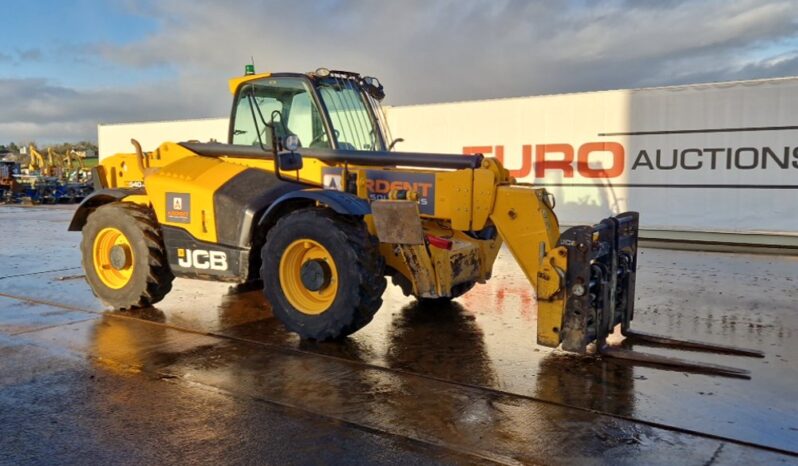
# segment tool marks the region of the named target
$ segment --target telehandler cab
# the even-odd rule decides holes
[[[592,343],[605,354],[679,367],[696,363],[606,347],[606,338],[618,325],[628,337],[648,338],[628,331],[634,310],[639,214],[630,211],[591,226],[572,227],[561,234],[552,197],[545,189],[515,182],[497,159],[482,156],[395,152],[380,102],[385,93],[378,80],[349,72],[321,69],[308,73],[257,73],[248,65],[246,75],[229,80],[234,97],[228,143],[168,142],[146,154],[134,139],[135,153],[106,157],[93,173],[99,188],[78,209],[68,229],[83,232],[82,259],[88,283],[102,302],[119,310],[155,304],[169,292],[174,276],[243,283],[259,280],[277,318],[303,338],[326,340],[347,336],[367,325],[380,307],[387,276],[407,294],[422,300],[453,300],[489,278],[501,245],[505,243],[538,294],[537,343],[584,354]],[[656,342],[751,355],[748,351],[656,337]],[[714,366],[715,371],[744,376],[737,369]]]

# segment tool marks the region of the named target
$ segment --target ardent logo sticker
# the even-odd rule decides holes
[[[182,193],[166,193],[166,221],[176,223],[190,223],[190,194]]]
[[[371,200],[387,199],[389,194],[393,190],[404,190],[417,192],[418,196],[419,212],[423,214],[434,215],[435,183],[435,175],[430,173],[420,173],[378,170],[367,170],[365,183]],[[323,172],[323,184],[326,189],[341,190],[341,169],[336,167],[324,167]]]
[[[225,252],[220,251],[182,248],[177,248],[178,266],[185,268],[191,268],[205,270],[227,271],[228,267],[227,256]]]
[[[375,200],[388,198],[388,194],[393,190],[404,190],[416,192],[418,196],[419,212],[423,214],[434,215],[435,183],[435,175],[430,173],[397,172],[377,170],[366,170],[366,186],[368,190],[370,199]]]

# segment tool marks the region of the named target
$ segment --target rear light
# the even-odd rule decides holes
[[[450,250],[453,244],[451,240],[446,239],[435,236],[430,235],[426,235],[426,238],[430,246],[442,249]]]

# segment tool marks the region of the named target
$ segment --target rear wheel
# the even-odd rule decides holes
[[[83,229],[83,238],[81,244],[82,262],[87,281],[95,295],[104,303],[116,309],[126,309],[151,305],[161,300],[170,290],[174,277],[169,267],[159,228],[149,209],[132,203],[114,202],[100,207],[90,214]]]
[[[322,340],[334,339],[352,334],[370,322],[382,303],[381,297],[386,285],[384,274],[384,260],[379,253],[377,240],[369,234],[362,220],[338,215],[324,208],[308,208],[295,211],[282,218],[270,231],[262,251],[262,265],[261,274],[264,284],[264,293],[272,305],[273,314],[290,330],[307,339]]]

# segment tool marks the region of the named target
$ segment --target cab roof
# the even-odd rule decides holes
[[[261,74],[256,74],[240,76],[229,79],[229,88],[231,93],[234,94],[241,85],[247,82],[270,77],[273,74],[269,73],[259,73]]]
[[[229,88],[231,93],[235,94],[238,89],[242,84],[253,81],[273,76],[286,77],[307,77],[312,79],[317,77],[316,72],[310,72],[306,73],[263,73],[239,76],[229,79]],[[354,72],[335,70],[327,70],[328,73],[335,75],[360,78],[359,74]]]

